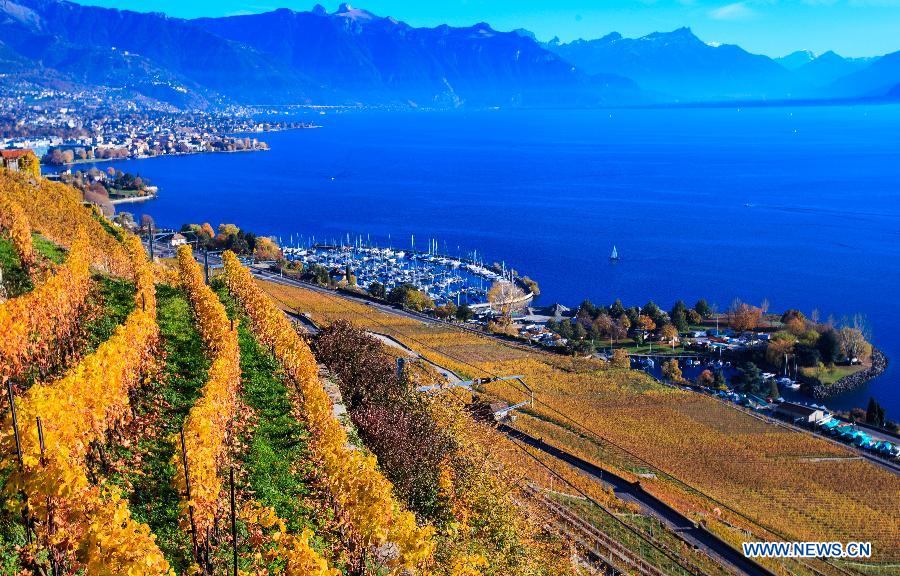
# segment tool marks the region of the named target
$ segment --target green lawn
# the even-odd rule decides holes
[[[689,351],[679,344],[673,349],[671,345],[666,345],[662,343],[658,342],[639,344],[634,339],[621,340],[617,343],[613,342],[613,349],[623,348],[630,354],[652,354],[655,356],[673,355],[696,354],[695,352]],[[596,341],[597,349],[604,351],[609,349],[609,341],[603,342]]]
[[[808,378],[817,380],[822,384],[828,386],[835,384],[838,380],[866,369],[865,365],[855,365],[853,366],[838,366],[817,368],[813,367],[806,367],[801,369],[801,373]]]

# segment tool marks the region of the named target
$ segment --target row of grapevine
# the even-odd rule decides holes
[[[305,423],[311,434],[311,448],[322,469],[337,507],[364,543],[369,546],[380,545],[389,541],[398,547],[398,557],[392,562],[397,566],[412,568],[421,565],[431,557],[434,547],[432,526],[418,527],[413,514],[402,509],[393,497],[391,484],[378,470],[375,458],[347,447],[347,435],[333,414],[331,402],[318,378],[316,362],[309,348],[296,332],[290,322],[256,284],[234,254],[225,252],[226,281],[232,294],[239,300],[251,321],[257,338],[272,350],[299,392]]]
[[[56,365],[65,349],[65,345],[76,333],[84,312],[91,282],[89,266],[90,262],[88,239],[82,231],[75,235],[68,259],[47,281],[28,293],[0,304],[0,367],[0,379],[4,383],[9,379],[19,379],[28,371],[44,375],[48,366]]]
[[[292,534],[287,531],[286,523],[279,517],[274,509],[262,506],[254,501],[250,501],[241,509],[241,517],[250,533],[249,541],[258,543],[258,553],[253,555],[255,564],[253,573],[264,573],[266,563],[276,562],[284,567],[282,574],[286,576],[339,576],[341,571],[329,567],[328,562],[313,549],[309,542],[313,532],[307,528],[300,534]],[[250,574],[242,571],[239,576],[250,576]]]
[[[13,243],[23,265],[27,268],[34,262],[34,254],[31,227],[24,211],[16,202],[4,195],[0,195],[0,230],[5,231]]]
[[[35,182],[21,174],[0,170],[0,194],[16,202],[25,212],[32,229],[40,233],[58,245],[69,247],[73,244],[73,231],[81,229],[88,235],[92,264],[99,269],[120,277],[128,277],[132,269],[129,256],[121,243],[108,231],[112,225],[91,207],[83,205],[80,193],[72,187],[42,179]]]
[[[172,462],[178,470],[182,469],[182,458],[186,460],[190,485],[190,500],[182,499],[182,517],[186,523],[191,508],[198,538],[206,538],[213,526],[222,482],[219,472],[225,452],[227,438],[237,402],[237,394],[241,376],[237,332],[231,327],[224,307],[214,292],[206,285],[200,268],[194,259],[190,246],[182,246],[177,253],[181,282],[191,303],[199,333],[211,360],[207,381],[202,390],[202,396],[191,409],[184,424],[185,454],[178,448]],[[176,485],[183,495],[189,492],[184,474],[175,474]]]
[[[3,464],[9,477],[4,489],[9,503],[27,518],[37,537],[37,545],[50,548],[50,556],[73,572],[79,570],[93,575],[134,574],[172,574],[148,527],[132,519],[126,502],[114,487],[92,484],[86,476],[85,459],[92,444],[104,441],[106,433],[127,418],[130,412],[129,393],[139,383],[152,362],[158,334],[153,274],[139,240],[129,235],[124,247],[133,264],[137,287],[136,308],[106,342],[58,381],[38,384],[16,401],[17,435],[12,413],[8,414],[0,431],[0,447],[4,455]]]

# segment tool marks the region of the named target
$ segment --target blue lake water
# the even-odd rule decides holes
[[[287,241],[290,234],[334,238],[353,233],[405,248],[414,234],[421,250],[432,237],[451,254],[477,249],[489,261],[503,261],[540,282],[544,301],[575,305],[586,297],[605,304],[618,297],[628,305],[654,301],[667,308],[679,297],[690,303],[703,296],[723,310],[737,297],[757,305],[766,297],[775,311],[795,306],[807,313],[818,308],[822,318],[866,314],[876,342],[893,361],[887,374],[863,389],[829,402],[832,407],[863,406],[873,394],[887,407],[889,418],[900,419],[900,106],[581,111],[499,111],[432,113],[356,112],[309,116],[324,128],[267,134],[271,152],[172,157],[112,163],[115,167],[147,176],[162,189],[158,201],[120,208],[153,215],[160,226],[177,226],[187,222],[228,222]],[[610,263],[608,256],[615,243],[622,260]]]

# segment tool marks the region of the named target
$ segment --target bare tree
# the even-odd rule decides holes
[[[506,280],[501,280],[494,283],[488,293],[488,301],[490,302],[492,309],[496,309],[504,318],[509,319],[518,302],[525,296],[524,291],[515,284]]]

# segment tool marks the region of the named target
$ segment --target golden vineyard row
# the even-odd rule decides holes
[[[24,267],[28,267],[34,262],[34,254],[31,228],[27,216],[21,207],[16,202],[4,195],[0,195],[0,230],[5,230],[9,236]]]
[[[5,384],[7,380],[20,378],[26,371],[36,368],[39,374],[44,367],[53,363],[60,351],[59,343],[64,342],[74,334],[85,309],[91,280],[89,266],[89,246],[86,233],[78,232],[67,260],[47,281],[28,293],[0,304],[0,365],[0,379]]]
[[[394,566],[411,568],[422,565],[431,557],[434,547],[432,526],[418,527],[414,516],[399,505],[392,495],[392,485],[377,469],[376,458],[348,448],[346,433],[333,415],[331,402],[318,378],[316,362],[309,348],[296,332],[291,323],[254,282],[248,270],[244,268],[234,254],[226,252],[224,256],[226,284],[246,311],[258,340],[272,350],[299,392],[305,423],[311,434],[311,448],[327,479],[329,490],[339,510],[366,545],[372,546],[390,542],[397,546],[398,554],[393,561]]]
[[[224,307],[214,292],[205,284],[200,267],[194,259],[190,246],[182,246],[177,252],[181,283],[186,291],[194,312],[199,333],[212,360],[207,382],[202,390],[202,396],[189,412],[184,428],[187,466],[191,484],[191,499],[182,501],[183,518],[187,520],[188,507],[192,507],[196,532],[206,539],[213,527],[218,498],[222,488],[221,463],[225,456],[227,436],[237,404],[241,373],[237,332],[230,323]],[[308,530],[299,535],[287,534],[285,522],[278,518],[274,510],[250,502],[244,509],[242,516],[247,523],[271,532],[268,538],[276,543],[268,552],[269,560],[284,564],[286,576],[336,576],[339,572],[330,568],[327,562],[308,544],[312,533]],[[186,477],[176,473],[176,485],[183,494],[187,493]],[[176,449],[174,468],[180,469],[180,451]]]
[[[202,389],[200,398],[191,409],[184,424],[187,468],[191,483],[189,501],[182,499],[182,516],[186,524],[189,506],[193,508],[195,527],[199,538],[205,538],[213,526],[222,479],[218,472],[225,452],[227,435],[234,414],[240,380],[240,366],[237,333],[231,329],[225,309],[215,294],[206,286],[199,265],[194,261],[190,246],[182,246],[177,253],[181,283],[187,294],[194,312],[197,328],[211,361],[207,382]],[[175,474],[176,485],[182,494],[188,493],[184,474]],[[183,454],[177,447],[172,462],[176,470],[181,470]],[[173,439],[177,446],[180,440]]]

